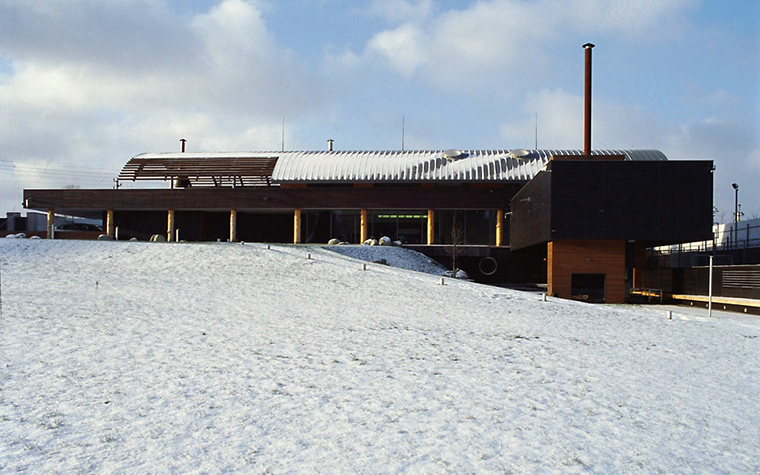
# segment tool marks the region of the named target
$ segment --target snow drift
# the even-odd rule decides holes
[[[316,247],[221,244],[179,244],[13,240],[0,240],[2,314],[0,318],[0,472],[239,473],[543,473],[697,472],[748,473],[760,471],[760,326],[757,319],[705,318],[676,313],[672,320],[646,309],[567,302],[450,279],[440,286],[440,277],[371,263],[363,271],[359,261]]]

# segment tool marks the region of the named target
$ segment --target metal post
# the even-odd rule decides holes
[[[738,224],[739,220],[738,201],[738,191],[739,187],[737,183],[732,183],[732,187],[734,188],[735,192],[735,203],[734,224],[733,228],[734,239],[733,248],[736,249],[738,242]]]
[[[712,306],[713,284],[713,256],[709,256],[709,279],[708,302],[708,317],[712,317]]]
[[[590,155],[591,151],[591,117],[592,113],[591,100],[592,70],[592,49],[595,45],[587,43],[582,46],[585,50],[585,80],[584,103],[584,155]]]

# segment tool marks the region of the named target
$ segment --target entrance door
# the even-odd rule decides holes
[[[575,300],[579,300],[596,303],[605,303],[605,274],[579,274],[573,273],[571,280],[571,298]]]

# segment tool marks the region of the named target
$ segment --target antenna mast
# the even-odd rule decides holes
[[[406,116],[402,115],[402,139],[401,150],[404,151],[405,149],[405,117]]]

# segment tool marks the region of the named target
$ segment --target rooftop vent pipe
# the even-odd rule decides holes
[[[185,148],[186,142],[187,140],[183,138],[181,140],[180,138],[181,146],[181,152],[184,153],[185,153]]]
[[[332,152],[333,151],[333,147],[334,141],[333,139],[329,139],[327,140],[328,146],[328,151]]]
[[[584,155],[590,155],[591,151],[591,88],[592,66],[592,48],[596,45],[589,43],[582,45],[585,50],[585,79],[584,108]]]

